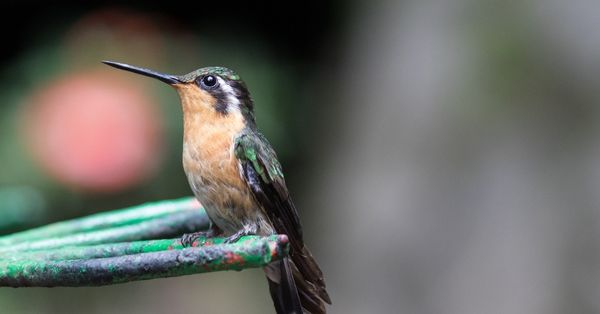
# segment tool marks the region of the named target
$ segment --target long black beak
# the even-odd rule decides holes
[[[102,61],[102,63],[109,65],[116,68],[132,72],[157,79],[161,81],[171,85],[181,83],[181,80],[177,76],[159,73],[155,71],[148,69],[133,66],[126,64],[109,61]]]

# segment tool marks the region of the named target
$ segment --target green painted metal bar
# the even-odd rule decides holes
[[[94,286],[223,270],[240,270],[245,268],[260,267],[287,256],[289,248],[288,238],[284,235],[275,235],[267,237],[250,236],[244,237],[234,244],[225,244],[223,238],[199,238],[188,249],[182,246],[179,238],[182,234],[207,229],[210,223],[206,213],[192,197],[151,203],[75,219],[0,237],[0,286],[22,287],[29,286]]]
[[[0,258],[4,253],[30,251],[35,250],[44,250],[69,246],[98,244],[105,243],[131,241],[147,239],[168,238],[209,228],[210,222],[203,210],[187,210],[181,212],[172,214],[133,224],[93,231],[78,233],[71,235],[51,237],[40,240],[36,240],[5,246],[0,246]]]
[[[17,261],[31,260],[38,260],[57,261],[64,260],[87,259],[101,258],[160,251],[171,249],[182,249],[180,239],[167,239],[163,240],[151,240],[127,242],[103,244],[86,246],[65,247],[61,248],[35,251],[16,252],[11,252],[0,255],[0,267],[6,266]],[[199,242],[195,242],[196,246],[200,246]]]
[[[123,255],[114,257],[57,261],[41,260],[28,260],[9,263],[0,267],[0,286],[20,287],[33,286],[51,287],[56,286],[95,286],[122,283],[137,280],[144,280],[165,277],[169,277],[224,270],[238,270],[254,267],[262,267],[273,261],[281,259],[287,255],[289,248],[289,242],[286,235],[275,235],[268,237],[256,237],[233,244],[221,244],[137,254]]]
[[[171,239],[149,240],[82,246],[70,246],[61,248],[19,252],[7,252],[0,256],[0,268],[19,261],[32,260],[43,260],[52,261],[101,258],[111,257],[134,254],[154,252],[168,250],[178,250],[184,248],[181,242],[181,238]],[[223,244],[226,238],[209,238],[201,237],[192,242],[190,247],[197,247]],[[243,236],[236,244],[252,241],[258,241],[261,237],[256,236]]]
[[[136,224],[149,220],[178,213],[187,212],[194,212],[202,209],[199,204],[192,196],[179,199],[148,203],[123,209],[100,213],[81,218],[60,222],[29,230],[0,237],[0,247],[36,240],[75,234],[85,232]]]

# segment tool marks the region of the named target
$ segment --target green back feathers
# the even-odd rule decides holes
[[[283,178],[283,173],[280,164],[274,151],[267,140],[259,133],[249,132],[243,134],[237,138],[235,149],[235,154],[238,159],[242,160],[246,160],[251,163],[254,169],[264,182],[271,182],[275,180]]]

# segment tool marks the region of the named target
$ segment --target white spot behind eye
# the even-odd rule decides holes
[[[240,102],[236,95],[236,94],[233,88],[225,82],[222,78],[217,76],[221,90],[226,94],[228,105],[231,108],[239,111],[240,109]]]

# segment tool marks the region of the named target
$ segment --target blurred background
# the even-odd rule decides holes
[[[179,75],[209,64],[234,68],[246,81],[255,100],[258,124],[277,150],[302,219],[308,244],[322,265],[333,302],[330,313],[600,313],[600,157],[600,2],[581,0],[480,1],[448,0],[344,2],[346,1],[305,1],[295,4],[217,2],[101,2],[53,4],[4,4],[4,13],[20,21],[0,20],[3,43],[0,55],[0,233],[7,233],[47,223],[146,202],[192,195],[181,167],[182,120],[177,93],[161,83],[100,65],[100,60],[115,60]],[[0,289],[0,305],[4,313],[274,313],[261,269],[146,281],[96,288]]]

